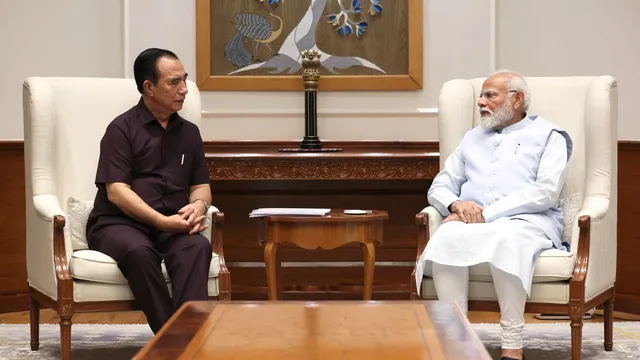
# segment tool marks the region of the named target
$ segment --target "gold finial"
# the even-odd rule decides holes
[[[317,91],[318,86],[318,82],[320,77],[319,68],[321,63],[320,60],[321,52],[318,50],[305,50],[301,52],[302,58],[302,64],[303,70],[302,74],[304,82],[304,86],[305,90]]]

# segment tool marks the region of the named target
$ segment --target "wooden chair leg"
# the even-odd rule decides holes
[[[605,351],[612,351],[613,345],[613,320],[614,306],[614,302],[613,298],[609,298],[611,299],[606,300],[604,304],[604,347]]]
[[[569,309],[569,316],[571,320],[570,327],[571,325],[571,360],[580,360],[581,358],[582,332],[584,311],[583,308],[583,304],[571,303]]]
[[[223,273],[220,273],[218,280],[218,284],[219,294],[218,299],[221,301],[231,301],[231,285],[230,274],[227,270]]]
[[[60,318],[61,347],[61,360],[70,360],[71,344],[71,324],[72,326],[71,316],[65,316]]]
[[[32,351],[39,351],[39,323],[40,303],[34,297],[30,296],[30,334],[31,332],[30,346]]]
[[[410,300],[420,300],[419,290],[415,280],[415,269],[414,269],[410,276],[409,282],[410,294]]]

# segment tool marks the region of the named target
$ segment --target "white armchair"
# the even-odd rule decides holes
[[[530,113],[540,115],[567,130],[573,140],[574,148],[560,202],[565,214],[565,229],[562,239],[571,243],[570,253],[554,249],[544,251],[540,256],[535,267],[532,290],[526,306],[526,312],[545,313],[568,313],[571,320],[572,360],[580,359],[582,336],[582,321],[585,311],[604,304],[604,345],[607,352],[612,349],[613,300],[616,274],[617,216],[617,81],[609,76],[594,77],[569,77],[527,78],[532,97]],[[468,80],[452,80],[443,85],[439,99],[439,127],[440,167],[458,144],[467,130],[479,124],[480,116],[476,104],[484,78]],[[470,267],[469,310],[499,310],[489,268],[485,263]],[[424,249],[430,237],[440,226],[443,217],[430,205],[415,216],[418,229],[418,258]],[[411,277],[412,298],[437,299],[430,269],[426,270],[421,284],[415,284],[415,270]]]
[[[39,346],[39,310],[41,305],[55,309],[60,317],[62,359],[70,358],[72,315],[77,312],[135,310],[134,299],[126,280],[111,257],[87,248],[84,227],[97,190],[94,184],[101,137],[110,121],[136,104],[140,97],[133,79],[67,78],[43,78],[33,77],[24,80],[23,93],[26,196],[27,269],[30,299],[31,349],[35,351]],[[203,233],[212,243],[213,253],[209,276],[209,297],[230,301],[230,276],[223,257],[222,230],[224,215],[212,206],[206,217],[210,227]],[[199,126],[201,118],[201,105],[200,94],[195,84],[189,80],[187,97],[180,115]],[[163,265],[163,270],[170,291],[169,278]]]

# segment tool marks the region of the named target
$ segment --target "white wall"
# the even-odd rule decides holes
[[[619,108],[619,139],[632,140],[640,140],[640,125],[637,120],[637,105],[640,98],[640,0],[617,0],[613,1],[595,0],[534,0],[520,1],[498,0],[498,50],[497,63],[498,67],[510,68],[530,76],[612,75],[618,80]]]
[[[424,0],[424,90],[396,92],[325,92],[319,94],[319,134],[322,139],[349,140],[437,140],[437,114],[420,114],[417,108],[436,108],[439,87],[448,79],[484,76],[495,67],[508,67],[530,76],[611,74],[619,80],[620,138],[640,140],[640,127],[634,124],[633,101],[640,98],[640,71],[634,71],[632,66],[640,63],[640,20],[640,0],[618,0],[614,3],[601,0]],[[0,48],[9,50],[0,57],[0,68],[7,83],[0,90],[0,100],[5,114],[0,119],[0,140],[22,138],[21,82],[26,76],[80,76],[131,77],[133,60],[138,53],[148,47],[162,47],[174,50],[182,60],[188,72],[195,74],[195,0],[56,0],[0,0]],[[303,98],[300,92],[203,92],[203,107],[206,112],[202,132],[205,139],[300,139],[303,134]],[[497,20],[493,22],[493,5],[497,11]]]
[[[2,114],[0,118],[0,140],[23,139],[22,112],[22,84],[25,78],[31,76],[68,76],[121,77],[123,69],[122,58],[122,5],[121,1],[87,0],[0,0],[0,72],[3,84],[0,88],[0,102]]]

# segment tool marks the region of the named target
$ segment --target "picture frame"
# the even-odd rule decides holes
[[[196,83],[201,91],[302,91],[303,87],[298,49],[305,50],[299,28],[305,27],[315,40],[311,40],[314,46],[322,52],[323,70],[319,84],[319,90],[341,91],[394,90],[417,90],[423,88],[423,0],[298,0],[292,5],[293,0],[196,0]],[[302,20],[279,33],[280,47],[275,50],[253,50],[268,40],[251,38],[274,34],[281,29],[286,15],[297,10],[299,14],[308,6]],[[391,72],[384,71],[373,62],[358,56],[333,56],[324,52],[323,46],[348,52],[365,51],[395,69]],[[386,30],[371,30],[380,23],[372,23],[385,16],[396,16],[395,21],[387,21]],[[346,20],[347,16],[360,15],[360,19],[380,10],[370,24],[363,20]],[[246,10],[240,7],[262,10],[259,6],[271,7],[259,14],[255,11]],[[386,44],[377,46],[372,34],[378,34],[378,39]],[[319,28],[326,34],[320,37],[322,44],[317,40]],[[402,27],[401,32],[394,33],[393,25]],[[402,9],[393,14],[391,6]],[[338,35],[333,37],[326,35],[333,31]],[[389,57],[388,52],[396,53],[396,57]],[[281,27],[276,29],[277,24],[279,18]],[[400,51],[389,50],[397,46]],[[310,22],[309,13],[315,18]],[[245,28],[254,32],[242,32]],[[231,64],[236,66],[229,71]]]

